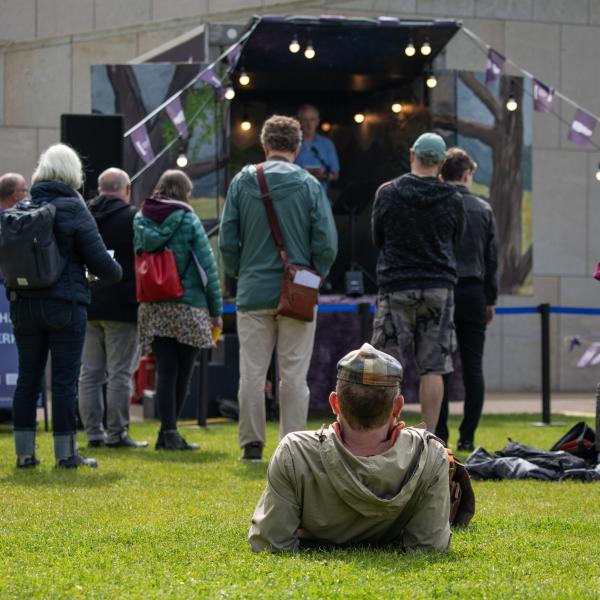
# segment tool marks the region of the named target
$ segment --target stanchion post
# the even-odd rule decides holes
[[[360,334],[361,344],[370,341],[369,336],[369,330],[371,323],[370,303],[362,302],[358,304],[358,310],[360,322]]]
[[[538,306],[538,310],[541,318],[541,373],[542,379],[541,383],[542,391],[542,423],[548,425],[551,423],[551,377],[550,354],[550,304],[544,303]]]

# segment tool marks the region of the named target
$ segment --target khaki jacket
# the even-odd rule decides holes
[[[410,427],[401,430],[393,446],[381,454],[368,457],[357,457],[344,447],[332,426],[322,433],[307,431],[288,434],[280,443],[269,464],[267,486],[255,510],[249,534],[249,541],[253,551],[296,551],[301,545],[394,544],[406,549],[415,548],[448,550],[451,535],[449,525],[449,468],[447,454],[442,445],[423,430]]]

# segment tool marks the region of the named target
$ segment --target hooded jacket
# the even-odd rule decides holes
[[[381,292],[390,292],[408,289],[453,288],[457,282],[456,263],[453,247],[461,238],[464,227],[464,210],[462,198],[454,186],[444,183],[433,177],[420,177],[409,173],[381,186],[376,195],[372,215],[372,230],[373,242],[379,250],[377,265],[377,281]]]
[[[136,208],[117,197],[108,195],[100,195],[89,202],[88,207],[98,226],[99,231],[107,248],[114,251],[114,258],[121,266],[123,270],[123,276],[120,282],[110,285],[97,281],[90,283],[92,301],[88,310],[88,320],[108,320],[135,323],[137,319],[137,310],[134,263],[133,230],[133,220],[136,213]]]
[[[384,453],[368,457],[354,456],[343,444],[332,426],[322,433],[306,431],[288,434],[280,443],[269,464],[267,486],[255,510],[249,534],[249,541],[253,551],[296,551],[301,545],[394,544],[404,549],[414,548],[446,550],[450,542],[449,513],[449,466],[446,451],[436,439],[428,436],[425,431],[414,428],[403,428],[393,445]]]
[[[229,275],[238,279],[236,302],[239,310],[252,310],[276,308],[281,290],[283,264],[272,235],[257,178],[255,165],[248,165],[234,177],[228,191],[220,227],[219,246],[225,270]],[[274,159],[264,162],[265,175],[282,234],[285,248],[291,263],[315,268],[323,278],[328,274],[337,252],[337,234],[329,202],[319,182],[305,170],[283,159]]]
[[[95,221],[78,192],[69,186],[59,181],[41,181],[31,187],[31,202],[36,204],[51,203],[56,207],[54,222],[54,232],[61,255],[65,258],[65,266],[61,275],[57,282],[49,288],[34,290],[20,290],[15,293],[22,297],[50,298],[70,301],[74,300],[82,304],[90,304],[90,291],[84,267],[106,284],[113,284],[119,281],[122,275],[122,268],[107,252]]]
[[[200,220],[187,203],[165,198],[148,198],[143,202],[141,211],[134,217],[134,246],[136,252],[143,251],[154,252],[166,246],[173,252],[184,292],[183,296],[166,302],[182,303],[201,308],[208,308],[211,318],[222,314],[222,300],[218,275],[214,255],[204,228]],[[207,284],[205,290],[200,275],[194,262],[192,251],[207,275]]]

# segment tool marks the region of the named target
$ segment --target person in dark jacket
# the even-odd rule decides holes
[[[107,283],[115,283],[122,277],[122,269],[107,251],[94,220],[77,190],[81,186],[83,176],[81,162],[76,152],[66,145],[56,144],[47,149],[41,156],[32,178],[31,202],[36,204],[51,203],[55,206],[54,232],[59,250],[65,261],[65,266],[57,282],[49,288],[30,290],[7,290],[19,359],[19,376],[13,400],[15,444],[18,468],[35,467],[39,462],[35,454],[36,407],[48,355],[52,358],[52,414],[56,467],[72,468],[84,465],[95,467],[96,461],[82,456],[77,452],[76,437],[76,409],[77,381],[86,327],[86,307],[91,302],[86,270]]]
[[[183,171],[168,170],[159,179],[152,198],[146,198],[134,220],[134,242],[136,251],[154,252],[166,246],[173,252],[183,290],[181,297],[158,302],[140,302],[138,317],[138,328],[142,350],[146,353],[151,351],[157,362],[157,398],[161,425],[155,449],[176,450],[197,450],[198,445],[189,443],[177,432],[177,417],[188,393],[194,362],[200,349],[213,347],[211,328],[222,328],[222,300],[218,274],[212,249],[202,223],[189,204],[194,185]]]
[[[492,320],[497,297],[497,243],[495,219],[490,204],[469,192],[477,165],[462,148],[450,148],[440,174],[444,181],[455,186],[462,196],[465,210],[465,232],[459,243],[455,246],[458,280],[455,290],[455,311],[454,320],[462,368],[462,373],[465,392],[464,416],[459,429],[460,435],[456,449],[470,451],[474,450],[474,435],[483,409],[485,388],[483,369],[483,356],[486,326]],[[436,434],[446,442],[449,434],[447,426],[449,376],[445,381],[444,397]]]
[[[89,447],[146,447],[148,442],[135,442],[128,433],[132,374],[137,353],[137,308],[135,282],[133,240],[133,220],[137,210],[130,205],[131,187],[129,176],[122,169],[112,168],[103,171],[98,180],[98,196],[89,203],[88,207],[98,225],[99,231],[107,247],[124,271],[120,282],[110,285],[97,280],[90,284],[92,300],[88,310],[88,321],[79,382],[79,405],[80,413],[87,435]],[[103,387],[106,383],[106,432],[103,426],[104,406]]]
[[[395,356],[402,364],[406,364],[408,352],[413,351],[421,376],[419,393],[423,420],[431,432],[435,431],[443,396],[443,375],[452,371],[452,349],[454,338],[453,313],[453,289],[457,280],[453,244],[459,240],[463,232],[464,211],[462,198],[455,188],[438,180],[438,174],[444,160],[446,148],[444,140],[436,133],[425,133],[416,140],[410,152],[411,172],[381,186],[376,194],[372,215],[372,232],[374,244],[379,250],[377,265],[378,294],[372,342],[375,347]]]

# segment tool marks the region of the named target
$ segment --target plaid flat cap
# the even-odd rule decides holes
[[[366,342],[360,349],[352,351],[343,357],[337,364],[337,379],[364,385],[391,387],[397,386],[401,383],[403,375],[403,369],[399,361],[387,354],[374,348]]]

